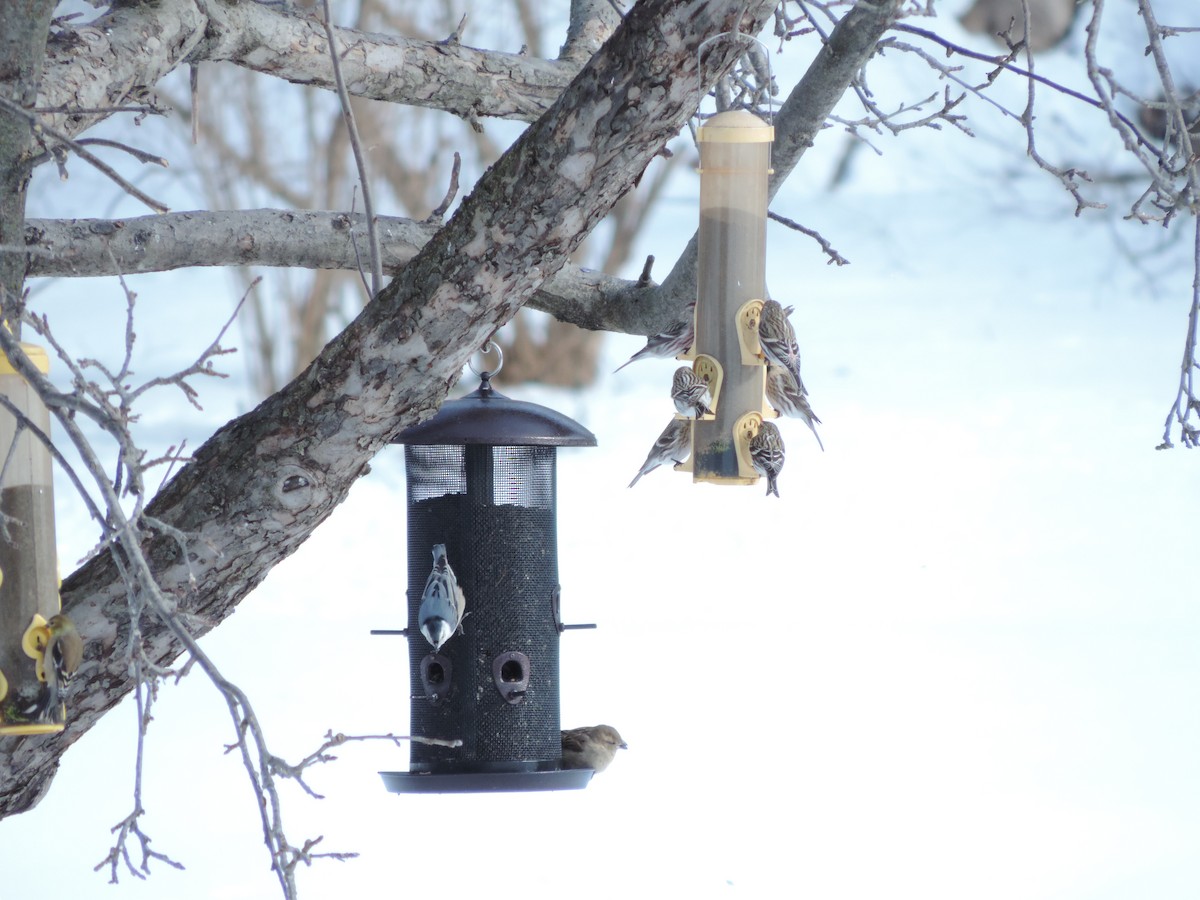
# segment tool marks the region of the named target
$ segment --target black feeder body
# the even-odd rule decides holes
[[[409,772],[381,772],[388,790],[402,793],[560,790],[585,787],[592,770],[561,770],[558,585],[556,519],[556,449],[565,446],[596,446],[596,437],[572,419],[540,405],[510,399],[493,390],[484,371],[479,389],[463,398],[446,402],[434,417],[401,433],[394,441],[405,445],[407,496],[407,630],[411,695],[411,735],[463,742],[457,747],[411,742]],[[437,651],[420,631],[418,613],[433,563],[432,548],[444,544],[447,558],[466,599],[462,624]]]

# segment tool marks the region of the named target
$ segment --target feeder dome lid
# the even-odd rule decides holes
[[[483,372],[479,389],[461,398],[445,402],[435,416],[403,431],[393,439],[393,443],[417,445],[453,445],[482,444],[498,446],[597,446],[595,435],[569,417],[539,404],[510,399],[491,387],[488,372]]]
[[[697,141],[703,143],[711,142],[726,143],[752,143],[771,142],[774,138],[774,128],[758,116],[748,110],[738,109],[719,113],[706,120],[697,130]]]

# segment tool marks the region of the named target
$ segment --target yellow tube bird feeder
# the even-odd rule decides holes
[[[45,622],[60,610],[57,570],[51,457],[47,446],[31,431],[30,424],[47,436],[50,428],[49,413],[41,399],[4,354],[0,352],[0,393],[8,403],[0,405],[0,734],[35,734],[62,731],[62,710],[49,710],[49,714],[31,718],[28,711],[36,707],[43,690],[38,665],[50,636]],[[44,375],[49,372],[49,359],[43,348],[22,342],[21,349]]]
[[[747,110],[731,110],[714,116],[698,129],[701,183],[698,246],[698,282],[693,369],[708,380],[713,396],[713,416],[698,419],[693,426],[692,480],[721,484],[753,484],[759,479],[751,463],[747,446],[764,419],[765,364],[759,355],[758,316],[765,294],[765,246],[771,145],[775,129]]]

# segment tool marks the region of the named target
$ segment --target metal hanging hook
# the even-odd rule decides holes
[[[490,371],[486,369],[482,371],[476,368],[473,362],[475,354],[468,360],[468,367],[472,373],[483,380],[487,380],[499,373],[503,366],[504,358],[502,348],[494,341],[490,340],[476,353],[480,356],[485,357],[493,350],[497,356],[497,363],[495,369]]]

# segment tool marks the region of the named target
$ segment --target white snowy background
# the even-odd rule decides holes
[[[559,452],[559,561],[566,621],[599,623],[598,630],[566,633],[562,649],[563,724],[616,724],[631,746],[583,792],[418,797],[386,793],[377,772],[405,768],[407,751],[382,744],[349,745],[308,779],[324,801],[283,789],[291,839],[323,835],[322,850],[360,852],[353,862],[321,861],[299,875],[303,896],[734,896],[951,900],[1184,900],[1200,890],[1200,626],[1196,581],[1200,458],[1184,449],[1155,453],[1178,374],[1190,290],[1189,221],[1169,231],[1120,221],[1120,207],[1074,219],[1071,199],[1022,157],[1023,133],[989,106],[969,100],[979,138],[943,131],[874,139],[883,154],[857,153],[851,180],[834,193],[825,189],[844,138],[826,131],[772,206],[826,235],[852,264],[830,268],[813,242],[776,224],[769,227],[768,276],[773,296],[796,307],[794,318],[826,453],[798,422],[782,423],[789,453],[777,501],[755,488],[713,488],[664,469],[625,489],[672,410],[666,392],[674,361],[642,361],[580,393],[498,386],[571,415],[598,435],[599,448]],[[279,896],[240,761],[223,753],[232,726],[218,696],[198,673],[162,690],[147,746],[143,826],[187,871],[156,865],[148,882],[93,872],[130,807],[136,716],[128,700],[69,750],[47,798],[32,812],[0,821],[3,896],[257,899]],[[407,732],[408,693],[404,639],[368,636],[370,628],[403,627],[403,453],[386,451],[325,525],[202,643],[250,696],[278,755],[301,758],[331,729],[349,734]],[[237,304],[221,272],[190,271],[136,278],[139,375],[167,374],[198,355]],[[118,358],[125,300],[114,280],[60,280],[33,297],[75,355]],[[137,435],[153,452],[186,438],[191,448],[253,403],[239,358],[225,358],[230,381],[205,383],[200,413],[169,390],[148,398]],[[1046,156],[1103,170],[1121,161],[1101,115],[1043,93]],[[684,171],[640,240],[640,253],[672,261],[696,225],[697,175]],[[64,478],[56,483],[61,558],[68,572],[96,539]],[[42,172],[30,214],[95,214],[95,196],[76,197]],[[873,87],[898,97],[934,83],[902,58],[878,68]],[[1079,85],[1077,32],[1065,49],[1040,58],[1042,73]],[[616,337],[606,343],[606,374],[642,345],[642,338]],[[1014,80],[997,93],[1019,111],[1025,85]],[[802,61],[774,57],[785,87]],[[987,49],[947,22],[945,33]],[[1113,12],[1112,34],[1133,27]]]

